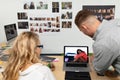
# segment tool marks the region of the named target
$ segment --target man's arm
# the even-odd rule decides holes
[[[105,74],[105,70],[106,72],[109,67],[110,65],[111,67],[111,65],[116,58],[114,55],[114,52],[110,50],[112,49],[110,49],[105,46],[101,44],[100,44],[96,46],[93,46],[94,56],[94,60],[93,64],[94,68],[99,75],[104,75]]]

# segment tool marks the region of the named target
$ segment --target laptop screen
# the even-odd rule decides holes
[[[88,63],[88,46],[64,46],[64,62],[73,62],[84,63]]]

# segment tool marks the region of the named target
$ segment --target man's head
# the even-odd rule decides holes
[[[81,31],[85,34],[91,37],[93,37],[93,36],[96,31],[98,26],[99,26],[100,22],[93,14],[93,13],[87,10],[82,10],[78,12],[75,18],[75,23],[79,29]]]

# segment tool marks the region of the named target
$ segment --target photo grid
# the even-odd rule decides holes
[[[29,29],[29,30],[34,32],[41,33],[60,32],[62,28],[63,29],[68,29],[72,28],[72,20],[73,16],[72,7],[72,2],[52,2],[50,3],[52,4],[48,4],[48,2],[44,1],[36,1],[38,2],[32,1],[26,1],[28,2],[24,2],[23,5],[23,10],[25,10],[21,12],[17,12],[18,24],[18,28],[21,29]],[[37,15],[38,16],[34,15],[29,15],[29,12],[33,12],[35,11],[42,12],[40,11],[45,12],[48,10],[50,10],[51,8],[51,12],[50,14],[48,13],[50,15],[42,15],[40,14],[39,16]],[[52,6],[50,7],[49,5],[50,5]]]
[[[114,19],[115,11],[115,5],[101,5],[97,6],[91,5],[87,6],[89,5],[85,5],[84,4],[83,9],[86,9],[94,13],[94,14],[98,19],[98,20],[102,22],[104,20],[102,19],[109,20]]]
[[[73,14],[72,9],[72,2],[61,2],[61,13],[62,27],[63,29],[67,29],[72,28],[72,12]]]

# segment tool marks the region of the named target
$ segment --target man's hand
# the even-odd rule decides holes
[[[118,75],[118,71],[117,73],[114,69],[114,71],[112,70],[108,70],[105,72],[105,76],[112,77],[117,77]]]

